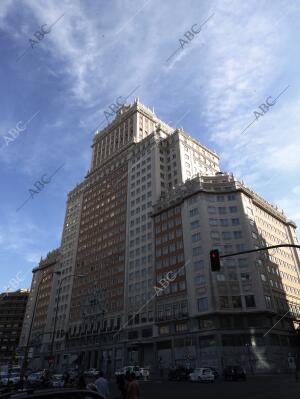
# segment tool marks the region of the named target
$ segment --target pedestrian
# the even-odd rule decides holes
[[[106,399],[110,398],[109,397],[109,389],[108,382],[106,378],[104,378],[104,375],[102,371],[101,370],[98,374],[98,377],[94,383],[96,385],[98,393],[99,393]]]
[[[299,380],[300,366],[300,357],[298,354],[295,360],[295,378],[297,382]]]
[[[70,376],[68,372],[67,370],[64,374],[64,381],[65,387],[68,383],[70,378]]]
[[[122,397],[122,399],[126,399],[126,382],[125,377],[122,373],[121,375],[117,375],[116,380],[117,386],[121,393]]]
[[[86,384],[85,379],[83,373],[80,373],[78,377],[77,386],[78,389],[84,389],[86,388]]]
[[[127,387],[127,392],[126,399],[139,399],[140,397],[140,392],[138,383],[136,380],[134,372],[133,374],[132,372],[129,376]]]

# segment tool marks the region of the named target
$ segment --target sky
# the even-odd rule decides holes
[[[47,253],[60,245],[67,195],[85,176],[90,166],[92,141],[95,129],[107,125],[105,114],[118,97],[126,97],[128,104],[138,97],[141,102],[155,110],[156,115],[173,126],[183,127],[186,132],[217,152],[221,158],[221,170],[232,173],[254,191],[284,211],[288,218],[300,225],[300,90],[300,42],[299,38],[300,0],[231,0],[217,1],[195,0],[38,0],[0,0],[0,190],[1,195],[0,218],[0,292],[30,286],[32,270]]]

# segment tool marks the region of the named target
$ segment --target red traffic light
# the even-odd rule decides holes
[[[211,269],[214,273],[214,271],[219,271],[221,266],[220,263],[220,259],[219,250],[215,249],[210,251],[210,257]]]

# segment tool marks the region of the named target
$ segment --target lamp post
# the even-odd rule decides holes
[[[39,291],[42,281],[47,277],[51,275],[53,276],[55,274],[59,275],[61,274],[60,270],[55,272],[50,272],[45,274],[41,279],[37,286],[36,296],[35,299],[33,308],[32,315],[30,322],[28,336],[25,348],[24,358],[23,359],[21,371],[20,381],[22,386],[23,386],[24,374],[26,365],[28,358],[28,354],[30,338],[32,329],[35,312],[38,300]]]
[[[82,278],[87,276],[88,275],[80,274],[74,274],[63,277],[60,281],[58,291],[57,303],[56,305],[54,322],[53,333],[51,341],[50,352],[50,358],[53,358],[54,341],[56,332],[56,328],[58,312],[58,309],[60,301],[60,294],[62,283],[64,280],[70,277],[78,277]]]

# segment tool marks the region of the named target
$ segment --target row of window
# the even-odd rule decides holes
[[[157,259],[156,262],[156,269],[159,269],[167,267],[172,266],[179,263],[184,262],[184,257],[183,253],[181,253],[177,255],[171,255],[173,256],[166,257],[163,259]]]
[[[218,299],[220,309],[237,308],[242,308],[242,296],[219,296]],[[203,312],[208,310],[209,308],[209,302],[208,297],[202,297],[204,298],[200,298],[197,300],[198,310],[199,312]],[[255,299],[254,295],[244,295],[244,299],[246,308],[252,308],[256,307]]]
[[[231,218],[231,220],[226,218],[225,219],[221,219],[209,218],[209,225],[214,226],[229,226],[231,221],[231,225],[233,226],[240,225],[240,219],[238,218]]]
[[[156,255],[157,257],[167,255],[170,253],[172,253],[178,251],[183,248],[183,243],[181,239],[168,245],[166,245],[162,247],[156,247]]]
[[[132,166],[131,171],[134,172],[146,164],[146,162],[149,163],[151,162],[151,157],[149,157],[151,156],[147,157],[147,159],[143,159],[142,162],[138,162],[138,160],[135,165],[136,166]]]
[[[226,200],[231,201],[236,200],[236,194],[230,194],[226,195],[210,195],[206,196],[206,200],[209,202],[225,202]],[[197,202],[199,197],[197,196],[193,196],[187,201],[189,206],[190,205],[193,204]]]
[[[225,231],[221,232],[217,231],[211,231],[210,234],[211,238],[214,239],[218,239],[222,238],[222,240],[229,240],[233,238],[234,239],[238,239],[243,238],[243,236],[242,231],[238,230],[240,231]]]

